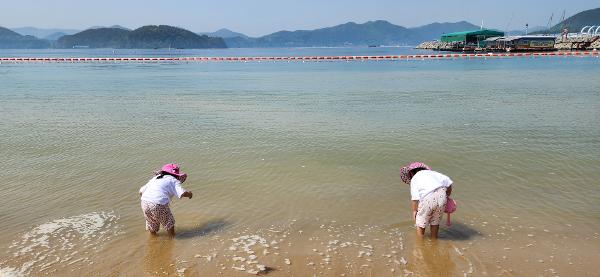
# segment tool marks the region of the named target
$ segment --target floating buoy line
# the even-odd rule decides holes
[[[0,57],[0,63],[75,63],[98,62],[250,62],[273,61],[307,61],[311,62],[328,61],[391,61],[414,60],[451,59],[503,58],[524,57],[551,57],[555,56],[574,57],[599,57],[600,52],[596,50],[589,51],[541,52],[495,53],[457,53],[435,54],[390,55],[355,55],[351,56],[347,55],[343,56],[249,56],[245,57],[235,56],[211,57]]]

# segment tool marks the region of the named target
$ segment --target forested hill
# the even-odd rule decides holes
[[[583,27],[588,26],[596,25],[596,26],[600,25],[600,8],[592,9],[580,12],[551,27],[549,30],[535,32],[538,33],[548,33],[555,34],[562,33],[563,28],[565,27],[569,29],[569,32],[576,33],[580,31]]]
[[[0,49],[25,49],[23,48],[31,49],[50,48],[50,42],[46,40],[39,39],[33,36],[28,35],[24,36],[6,28],[0,27]]]
[[[311,30],[281,31],[257,38],[239,37],[224,38],[229,47],[309,47],[332,46],[345,46],[352,45],[356,46],[377,45],[415,45],[424,41],[438,39],[444,33],[468,30],[478,29],[479,27],[464,21],[453,23],[433,23],[419,27],[411,28],[402,27],[383,20],[377,20],[360,24],[352,22],[325,28]]]
[[[188,49],[209,48],[226,48],[226,44],[222,38],[215,37],[201,36],[187,30],[181,28],[165,25],[148,25],[131,31],[119,28],[104,28],[90,29],[71,35],[64,36],[58,39],[55,46],[57,48],[70,48],[78,46],[83,46],[91,48],[109,48],[132,49],[171,48],[184,48]]]

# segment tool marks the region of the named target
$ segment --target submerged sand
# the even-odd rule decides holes
[[[280,276],[480,276],[484,275],[517,276],[557,276],[571,274],[578,276],[595,276],[595,263],[598,259],[599,233],[594,233],[587,237],[570,236],[569,230],[576,227],[567,225],[556,228],[521,225],[518,216],[507,218],[494,217],[489,222],[471,218],[458,218],[451,227],[443,226],[439,240],[416,240],[413,227],[406,223],[384,226],[338,222],[334,220],[313,219],[291,220],[283,224],[260,228],[230,228],[224,221],[214,220],[193,226],[189,225],[178,228],[178,234],[174,239],[161,232],[157,237],[141,232],[133,236],[138,241],[123,241],[127,235],[118,231],[117,217],[109,212],[59,220],[39,226],[25,234],[10,247],[12,258],[2,263],[2,276],[49,275],[74,276],[93,274],[139,276],[240,276],[257,275]],[[491,227],[501,221],[505,223]]]

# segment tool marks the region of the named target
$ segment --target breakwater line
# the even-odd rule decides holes
[[[494,53],[456,53],[434,54],[391,55],[369,55],[347,56],[245,56],[233,56],[211,57],[207,56],[201,57],[0,57],[0,63],[74,63],[97,62],[253,62],[276,61],[299,61],[303,62],[336,61],[370,61],[403,60],[421,60],[444,59],[469,59],[492,58],[544,57],[600,57],[600,51],[593,50],[591,51],[539,52]]]

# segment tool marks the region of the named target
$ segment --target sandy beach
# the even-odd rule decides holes
[[[416,240],[413,232],[401,232],[408,224],[387,226],[344,224],[333,221],[315,220],[311,222],[293,220],[284,225],[273,225],[267,228],[255,229],[231,230],[222,222],[208,222],[196,227],[183,228],[174,240],[164,234],[154,237],[143,234],[135,236],[139,243],[134,246],[112,243],[100,250],[91,244],[87,252],[70,254],[45,250],[36,253],[47,255],[45,261],[55,259],[60,262],[37,263],[32,265],[28,272],[34,275],[48,275],[75,276],[88,274],[142,276],[247,276],[251,275],[290,276],[470,276],[492,275],[509,276],[529,276],[533,275],[558,276],[569,273],[581,276],[593,276],[597,254],[598,232],[586,237],[570,237],[555,229],[550,230],[537,227],[519,225],[519,218],[502,218],[496,217],[488,222],[469,221],[456,223],[450,229],[442,228],[440,240]],[[501,228],[490,231],[489,224],[500,224]],[[559,228],[567,231],[575,227],[566,225]],[[2,274],[11,272],[5,268]]]

